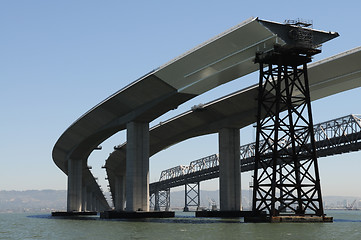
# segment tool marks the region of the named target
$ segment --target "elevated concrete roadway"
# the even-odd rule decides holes
[[[81,209],[80,199],[83,199],[81,192],[85,180],[80,176],[90,171],[85,168],[88,157],[95,147],[114,134],[121,130],[128,129],[128,138],[136,148],[130,153],[127,161],[132,161],[137,166],[142,163],[141,171],[136,166],[127,175],[127,183],[143,181],[141,178],[148,175],[147,162],[148,154],[136,154],[138,146],[147,146],[148,131],[144,131],[151,121],[170,110],[175,108],[182,103],[208,90],[257,70],[258,66],[253,63],[256,52],[261,51],[266,52],[271,50],[275,44],[282,45],[294,45],[294,40],[289,32],[297,27],[290,25],[271,22],[252,18],[215,37],[149,73],[117,92],[86,113],[76,121],[63,133],[54,146],[52,155],[55,163],[65,174],[73,173],[68,178],[68,211],[77,211]],[[135,191],[127,195],[127,202],[132,206],[130,211],[140,209],[147,210],[147,202],[138,203],[134,202],[139,194],[143,195],[148,191],[146,184],[141,184]],[[313,33],[313,45],[318,45],[339,35],[335,33],[308,29]],[[133,186],[129,186],[128,190],[133,191]]]
[[[200,106],[167,121],[161,123],[150,130],[150,155],[153,155],[162,150],[170,146],[190,138],[207,134],[216,133],[225,128],[232,128],[239,129],[256,122],[256,117],[257,105],[256,98],[258,91],[258,86],[255,85],[206,104]],[[311,95],[312,101],[334,94],[361,86],[361,66],[359,63],[361,60],[361,47],[359,47],[308,65],[309,78]],[[110,155],[106,162],[106,167],[111,190],[114,202],[123,205],[123,204],[117,196],[117,191],[115,191],[115,173],[120,175],[125,174],[126,162],[126,145],[124,144]]]

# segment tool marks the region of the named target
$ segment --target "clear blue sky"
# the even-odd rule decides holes
[[[52,148],[59,137],[72,122],[102,100],[142,75],[201,43],[252,16],[280,22],[296,18],[312,19],[316,29],[336,31],[340,32],[340,37],[324,45],[322,52],[315,61],[361,45],[361,1],[300,1],[296,4],[291,1],[117,1],[67,0],[58,1],[38,0],[2,0],[0,4],[0,149],[0,190],[57,189],[66,189],[66,176],[54,164],[51,156]],[[360,180],[361,152],[320,159],[321,181],[324,195],[342,195],[361,196]],[[158,179],[161,170],[181,164],[185,165],[193,160],[218,152],[217,135],[212,135],[189,140],[163,151],[151,158],[151,181]],[[352,113],[361,113],[359,103],[361,88],[346,92],[313,103],[314,122],[320,122]],[[165,119],[180,113],[201,102],[205,103],[257,81],[257,73],[233,82],[195,99],[163,117]],[[99,177],[100,184],[106,189],[105,174],[101,167],[114,146],[124,141],[125,132],[121,132],[102,144],[103,150],[90,155],[89,164],[93,166],[93,173]],[[253,129],[241,130],[241,143],[245,144],[253,140]],[[217,181],[203,184],[205,189],[218,189]],[[247,188],[248,180],[244,179],[243,187]]]

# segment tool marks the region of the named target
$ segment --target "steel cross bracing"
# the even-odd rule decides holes
[[[153,211],[159,211],[163,210],[165,211],[169,211],[170,205],[170,189],[168,188],[169,189],[157,191],[151,195],[149,199],[150,203],[150,208],[153,209],[155,210]]]
[[[323,157],[355,151],[361,150],[361,115],[352,114],[349,115],[314,125],[314,130],[316,149],[318,157]],[[170,188],[184,185],[187,183],[194,183],[219,177],[219,161],[217,153],[207,157],[192,161],[189,166],[183,166],[180,168],[177,167],[162,171],[161,176],[159,181],[150,184],[150,193],[154,195],[155,189],[164,190]],[[242,172],[254,170],[255,142],[240,147],[241,169]],[[282,144],[286,144],[285,140],[281,140]],[[178,168],[178,172],[174,170]]]
[[[290,49],[275,48],[273,52],[257,54],[256,61],[259,65],[260,73],[258,101],[257,126],[255,155],[255,164],[253,176],[253,197],[252,212],[264,212],[272,217],[278,216],[285,213],[295,215],[312,214],[318,216],[324,216],[321,190],[313,127],[310,95],[307,70],[307,64],[311,59],[309,51],[313,51],[317,53],[316,49],[305,47],[294,47]]]
[[[315,142],[318,157],[322,157],[354,151],[357,151],[361,149],[361,115],[352,114],[342,117],[314,125]],[[254,169],[255,143],[256,142],[241,146],[241,161],[242,171],[249,171]],[[280,144],[285,145],[287,144],[286,140],[282,139]],[[271,151],[269,151],[264,154],[271,154]]]
[[[197,211],[199,209],[200,205],[200,183],[198,182],[196,183],[189,183],[185,184],[185,204],[184,211],[187,212],[190,210],[189,207],[197,207]]]

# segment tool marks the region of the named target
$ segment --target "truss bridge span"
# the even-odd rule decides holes
[[[355,114],[349,115],[314,125],[315,138],[317,154],[318,157],[323,157],[355,151],[361,150],[361,115]],[[219,161],[218,154],[215,154],[193,161],[187,166],[182,165],[162,171],[158,182],[154,182],[150,184],[150,194],[154,194],[157,191],[163,190],[192,183],[198,183],[207,180],[219,177]],[[241,172],[246,172],[254,169],[255,143],[250,143],[240,147],[241,165]],[[283,144],[288,145],[285,141]]]

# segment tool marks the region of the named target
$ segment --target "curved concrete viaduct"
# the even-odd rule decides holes
[[[81,211],[85,196],[81,192],[86,192],[85,188],[92,189],[100,188],[96,183],[86,176],[92,175],[87,167],[87,159],[91,152],[102,142],[119,131],[127,129],[127,139],[128,145],[127,158],[128,166],[126,175],[130,184],[127,188],[127,211],[143,210],[148,211],[149,203],[144,197],[148,195],[149,171],[149,122],[186,101],[215,87],[255,71],[259,68],[253,62],[256,52],[261,51],[266,52],[272,50],[274,45],[291,45],[295,43],[289,32],[297,27],[290,25],[282,24],[251,18],[195,48],[142,77],[111,96],[86,113],[70,126],[61,136],[54,146],[52,155],[55,163],[68,177],[68,211]],[[333,38],[339,34],[309,29],[313,35],[313,44],[318,45]],[[108,208],[104,198],[97,194],[103,208]],[[100,189],[94,192],[100,193]]]
[[[216,100],[193,109],[169,120],[161,123],[150,130],[150,156],[172,145],[193,137],[214,133],[218,133],[223,129],[239,129],[254,123],[256,120],[258,85],[255,85]],[[314,63],[310,64],[308,68],[311,96],[312,101],[334,94],[361,86],[361,66],[359,63],[361,60],[361,47],[353,49]],[[115,207],[120,211],[124,205],[124,185],[119,184],[120,179],[124,179],[126,166],[126,143],[116,149],[109,157],[106,162],[106,168]]]

